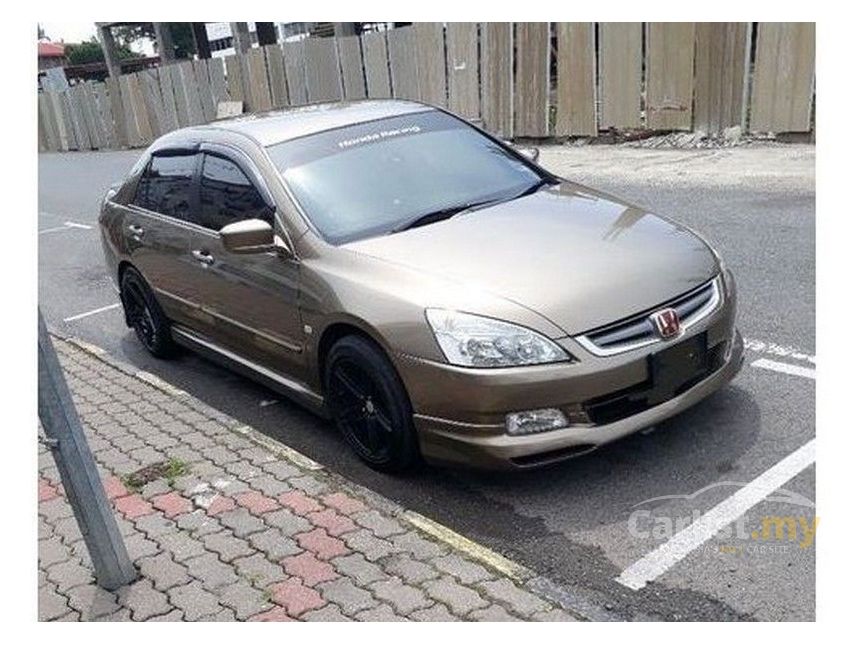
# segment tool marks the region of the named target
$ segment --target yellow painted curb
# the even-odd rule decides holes
[[[324,467],[313,459],[286,445],[271,439],[265,435],[255,430],[249,426],[243,425],[232,429],[232,431],[247,437],[259,445],[282,458],[287,460],[304,469],[314,471],[322,470]]]
[[[521,583],[536,576],[531,570],[511,560],[420,514],[406,509],[401,515],[402,518],[420,530],[464,553],[469,557],[482,563],[494,569],[504,575]]]

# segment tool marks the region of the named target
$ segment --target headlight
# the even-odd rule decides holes
[[[565,351],[552,341],[529,329],[494,319],[448,310],[428,309],[426,313],[427,319],[445,356],[451,364],[469,367],[504,367],[530,365],[567,361],[571,358]]]

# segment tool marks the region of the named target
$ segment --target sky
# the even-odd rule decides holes
[[[91,22],[39,22],[49,39],[53,41],[63,41],[67,43],[76,43],[87,40],[96,35],[95,23]]]
[[[60,41],[67,43],[78,43],[84,41],[89,40],[96,35],[96,27],[94,22],[39,22],[46,35],[50,40],[55,42]],[[154,55],[154,50],[153,43],[147,39],[143,39],[132,43],[131,49],[149,56]]]

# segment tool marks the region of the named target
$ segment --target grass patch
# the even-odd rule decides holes
[[[176,458],[171,458],[165,461],[146,466],[132,473],[122,476],[121,480],[123,484],[130,492],[139,493],[143,488],[147,484],[160,479],[165,479],[169,486],[173,487],[177,478],[186,474],[190,471],[189,467],[183,460]]]

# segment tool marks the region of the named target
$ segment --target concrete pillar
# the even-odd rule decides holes
[[[350,22],[336,22],[334,25],[334,35],[339,37],[355,35],[359,34],[358,23]]]
[[[98,32],[104,54],[105,61],[110,78],[118,78],[121,74],[119,59],[116,48],[116,44],[112,34],[111,27],[106,25],[98,25]]]
[[[155,31],[158,53],[162,63],[172,62],[176,59],[173,39],[169,27],[168,23],[154,22],[153,25]]]
[[[211,51],[207,33],[205,23],[201,22],[193,22],[191,23],[195,46],[196,53],[199,59],[207,59],[211,58]]]
[[[256,22],[255,25],[257,36],[259,46],[263,46],[277,43],[277,32],[273,22]]]
[[[233,46],[237,54],[243,54],[251,49],[251,40],[247,22],[230,22],[233,40]]]

